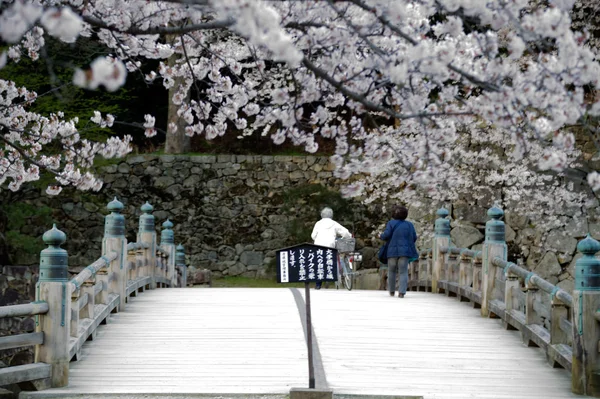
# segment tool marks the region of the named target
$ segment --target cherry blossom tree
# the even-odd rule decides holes
[[[348,196],[415,198],[423,194],[439,200],[450,200],[463,191],[487,184],[503,185],[500,202],[517,204],[525,189],[542,205],[550,191],[557,201],[550,201],[554,207],[575,201],[582,207],[590,197],[575,193],[568,181],[580,157],[569,126],[581,125],[593,130],[588,122],[600,114],[600,104],[596,96],[600,66],[587,42],[590,36],[584,25],[573,30],[571,15],[575,0],[345,0],[268,1],[252,0],[178,0],[164,1],[64,0],[42,1],[14,0],[0,3],[0,38],[11,46],[0,55],[0,66],[25,56],[37,59],[47,34],[76,45],[79,35],[100,40],[110,52],[73,72],[73,84],[92,89],[117,90],[125,81],[127,73],[140,73],[146,59],[160,60],[160,68],[145,75],[148,82],[160,78],[185,123],[184,134],[212,139],[233,131],[242,136],[258,132],[278,144],[288,140],[311,153],[317,151],[319,136],[336,141],[336,175],[350,181],[344,192]],[[56,193],[61,185],[72,184],[83,189],[98,189],[100,182],[85,171],[95,156],[123,156],[128,150],[130,138],[114,139],[102,144],[83,141],[71,121],[63,120],[59,111],[50,117],[26,112],[36,94],[0,80],[1,110],[0,184],[16,191],[23,182],[37,179],[41,167],[57,174],[57,184],[48,191]],[[600,189],[600,175],[593,171],[578,177],[595,190]],[[149,137],[157,133],[153,116],[147,115],[143,124]],[[57,142],[66,152],[49,156],[44,149],[50,142]],[[113,121],[111,115],[96,115],[92,121],[109,126]],[[167,132],[182,131],[171,122]]]
[[[593,0],[576,0],[571,14],[573,19],[572,29],[575,30],[587,31],[589,37],[587,42],[596,54],[600,48],[600,4]]]

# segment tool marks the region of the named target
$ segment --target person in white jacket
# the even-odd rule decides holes
[[[343,226],[332,219],[333,215],[333,212],[331,208],[325,207],[321,212],[321,217],[322,219],[315,223],[311,236],[315,245],[325,246],[326,247],[335,248],[335,241],[337,237],[347,238],[351,238],[352,234]],[[322,283],[319,281],[316,282],[316,289],[320,289]]]

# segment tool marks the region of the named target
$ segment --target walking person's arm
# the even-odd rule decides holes
[[[380,236],[380,240],[381,239],[385,241],[389,240],[391,237],[392,229],[391,231],[390,223],[388,222],[384,231]]]
[[[313,230],[311,234],[311,239],[312,237],[313,243],[316,239],[318,234],[317,226],[317,223],[316,223],[313,228]]]
[[[352,234],[345,227],[338,223],[336,227],[336,234],[341,237],[344,238],[352,238]]]

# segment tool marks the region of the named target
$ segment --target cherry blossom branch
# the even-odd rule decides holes
[[[380,22],[402,38],[414,46],[416,46],[420,43],[406,34],[393,24],[383,15],[378,15],[378,14],[375,8],[369,6],[361,0],[347,0],[350,2],[369,12],[373,13]],[[474,75],[467,72],[456,66],[451,63],[448,63],[447,67],[465,78],[472,83],[489,91],[500,91],[500,88],[492,83],[483,81]]]
[[[132,122],[127,122],[115,120],[114,122],[113,120],[113,124],[124,126],[134,127],[139,129],[141,130],[145,130],[146,128],[142,123]],[[166,133],[168,132],[163,129],[156,127],[154,127],[155,130],[165,135],[168,134]]]
[[[168,26],[170,27],[158,27],[143,29],[132,27],[125,29],[119,29],[119,28],[105,23],[99,19],[91,16],[82,16],[83,20],[94,27],[100,28],[121,33],[125,33],[133,35],[151,35],[155,34],[174,35],[183,34],[202,30],[225,29],[231,27],[235,22],[235,20],[230,19],[219,21],[214,21],[198,24],[194,24],[178,27]]]
[[[151,0],[154,2],[164,2],[177,4],[192,5],[207,6],[211,4],[212,3],[208,0]]]
[[[390,109],[374,103],[368,100],[363,96],[352,91],[347,88],[342,84],[329,75],[326,71],[318,67],[305,57],[302,61],[303,64],[317,76],[327,82],[332,86],[351,99],[363,104],[366,108],[370,110],[384,113],[394,118],[403,120],[405,119],[444,116],[458,116],[475,115],[471,112],[438,112],[430,113],[426,112],[415,114],[410,114],[406,115],[397,113]]]
[[[28,154],[26,150],[21,147],[17,144],[6,139],[4,136],[0,135],[0,141],[4,142],[8,147],[12,148],[20,154],[22,158],[27,160],[30,163],[37,166],[39,168],[47,171],[57,176],[59,175],[59,173],[38,162],[32,157]]]
[[[370,40],[366,36],[362,34],[356,26],[343,14],[341,10],[336,7],[333,0],[327,0],[328,5],[335,11],[338,15],[352,30],[356,34],[362,39],[375,54],[382,58],[385,52],[377,46]]]

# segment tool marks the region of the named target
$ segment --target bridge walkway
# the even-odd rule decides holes
[[[81,359],[71,363],[68,387],[21,394],[20,398],[119,397],[146,397],[150,394],[171,394],[178,397],[195,396],[201,394],[243,394],[249,397],[260,394],[287,394],[292,387],[308,387],[307,353],[301,315],[304,310],[303,289],[213,288],[209,289],[176,288],[149,291],[131,299],[126,311],[111,315],[108,325],[99,327],[96,338],[83,346]],[[524,346],[518,332],[505,330],[499,321],[483,318],[469,305],[441,295],[422,292],[409,292],[404,299],[392,298],[384,291],[353,291],[322,289],[311,293],[317,387],[328,387],[338,394],[403,395],[421,396],[427,399],[582,398],[570,392],[570,374],[564,370],[550,368],[541,349]]]

